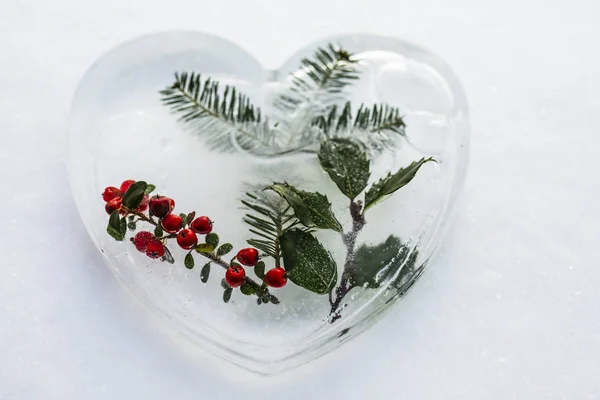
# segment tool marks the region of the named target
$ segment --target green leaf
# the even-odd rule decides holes
[[[159,238],[163,236],[164,233],[162,227],[159,225],[157,225],[154,230],[154,235]]]
[[[219,243],[219,236],[215,233],[210,233],[206,235],[205,242],[209,244],[215,248],[217,248]]]
[[[131,185],[122,198],[122,204],[128,208],[134,210],[138,208],[142,201],[146,190],[148,186],[146,182],[142,181],[137,181]]]
[[[135,222],[131,221],[127,223],[127,227],[130,229],[128,230],[135,231],[137,227]]]
[[[123,236],[125,236],[127,232],[127,221],[126,217],[124,217],[120,219],[120,231]]]
[[[308,227],[315,227],[325,229],[331,229],[338,232],[342,232],[342,226],[336,218],[331,209],[331,204],[326,196],[318,193],[307,192],[299,190],[286,183],[275,183],[267,188],[273,190],[286,200],[289,205],[293,208],[295,214],[301,223]]]
[[[225,289],[223,293],[223,301],[226,303],[228,303],[231,297],[233,290],[230,286],[229,288]]]
[[[185,267],[188,269],[193,269],[195,264],[194,259],[191,253],[189,253],[185,256],[184,263]]]
[[[208,280],[210,274],[211,264],[212,263],[208,262],[202,267],[200,275],[200,278],[203,283],[206,283]]]
[[[218,256],[226,255],[228,253],[233,249],[233,245],[229,243],[225,243],[218,248],[217,253]]]
[[[320,242],[309,233],[298,229],[293,229],[285,233],[281,236],[280,241],[282,245],[284,264],[289,279],[297,285],[318,294],[325,294],[331,291],[337,282],[337,266],[330,253],[324,248]]]
[[[366,188],[368,180],[370,176],[370,164],[366,152],[362,150],[361,146],[349,139],[343,138],[333,138],[322,143],[320,149],[319,158],[322,168],[326,171],[337,186],[348,198],[353,199],[361,193]]]
[[[257,277],[261,279],[264,279],[265,271],[265,264],[263,261],[259,261],[255,266],[254,268],[254,272]]]
[[[214,247],[209,244],[205,243],[201,243],[194,249],[199,253],[211,253],[214,251]]]
[[[397,269],[401,266],[407,255],[407,251],[406,247],[402,245],[401,241],[397,236],[390,235],[385,242],[375,246],[361,245],[355,252],[352,267],[347,271],[351,286],[374,288],[378,288],[385,279],[395,273]]]
[[[147,195],[151,193],[156,189],[155,185],[151,184],[148,184],[145,190],[145,194],[147,194]]]
[[[221,287],[224,289],[228,289],[232,287],[227,283],[225,279],[222,279],[221,282]]]
[[[196,214],[196,212],[194,211],[190,213],[189,213],[184,221],[185,221],[187,225],[190,225],[194,219]]]
[[[255,293],[256,291],[256,289],[251,285],[246,282],[244,282],[240,287],[241,292],[245,295],[251,295]]]
[[[175,261],[168,247],[166,246],[164,246],[165,253],[161,260],[170,264],[174,264],[174,260]]]
[[[179,215],[182,220],[182,224],[185,225],[187,225],[187,215],[183,213],[180,213]]]
[[[124,234],[121,233],[121,224],[120,219],[119,210],[115,210],[110,216],[107,228],[107,233],[117,241],[122,241],[124,238]]]
[[[415,176],[421,166],[430,161],[437,162],[437,161],[430,157],[431,158],[422,158],[421,160],[412,162],[409,166],[400,169],[399,171],[392,175],[391,173],[374,184],[367,191],[365,195],[365,211],[372,206],[383,200],[387,196],[408,184]]]

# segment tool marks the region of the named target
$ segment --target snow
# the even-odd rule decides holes
[[[600,112],[600,56],[593,38],[600,34],[596,19],[600,6],[592,0],[554,1],[531,0],[479,1],[474,0],[390,2],[384,0],[323,2],[308,0],[296,5],[275,0],[214,2],[181,0],[145,2],[143,8],[131,0],[94,2],[3,0],[0,15],[0,181],[3,185],[0,254],[0,399],[231,399],[241,395],[248,399],[326,399],[404,398],[409,399],[600,399],[600,256],[594,251],[600,238],[599,185],[595,158],[600,141],[594,117]],[[90,241],[77,215],[67,182],[65,134],[70,100],[80,77],[99,55],[121,42],[141,34],[171,29],[200,29],[235,40],[268,66],[276,66],[300,47],[327,35],[353,31],[387,34],[418,42],[445,58],[463,82],[470,104],[473,129],[469,172],[454,225],[441,252],[410,294],[373,328],[332,353],[308,365],[271,378],[258,377],[182,343],[122,289]]]

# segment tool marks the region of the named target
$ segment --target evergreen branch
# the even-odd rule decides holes
[[[325,116],[319,116],[313,120],[313,125],[319,128],[327,135],[331,132],[338,132],[359,130],[374,133],[389,131],[402,135],[405,135],[405,123],[400,114],[400,109],[382,104],[376,104],[369,108],[362,104],[353,116],[351,101],[347,101],[340,112],[338,106],[331,106],[329,113]]]
[[[344,88],[359,79],[359,72],[357,68],[359,60],[346,50],[328,43],[327,48],[318,48],[312,58],[303,58],[301,61],[301,66],[299,70],[291,76],[290,94],[285,95],[281,95],[276,102],[276,106],[287,110],[294,109],[307,99],[307,94],[321,91],[330,95],[338,95],[342,93]]]
[[[314,59],[305,58],[301,60],[301,65],[305,68],[305,72],[310,81],[294,75],[294,87],[299,90],[305,90],[310,88],[319,89],[324,89],[331,93],[340,93],[342,89],[353,81],[359,79],[359,75],[356,69],[357,59],[353,58],[352,54],[341,48],[337,48],[330,44],[326,48],[320,48],[315,52]]]
[[[174,113],[180,114],[180,119],[187,122],[197,119],[210,117],[222,120],[224,122],[240,124],[261,122],[261,110],[250,103],[249,98],[243,94],[236,91],[235,87],[225,86],[224,91],[219,91],[219,82],[210,78],[202,79],[201,74],[193,72],[189,73],[175,73],[175,82],[168,88],[160,91],[163,103],[171,108]]]
[[[230,134],[234,133],[237,144],[245,150],[256,149],[262,149],[276,152],[279,147],[278,138],[278,132],[267,118],[263,118],[261,109],[251,103],[249,97],[238,91],[233,86],[225,85],[221,90],[218,82],[209,77],[204,79],[200,73],[191,72],[175,73],[175,83],[160,92],[162,103],[170,108],[173,113],[179,115],[179,120],[188,124],[197,123],[195,131],[210,135],[207,142],[212,149],[223,150],[229,150],[233,147]]]
[[[259,196],[247,192],[247,199],[241,201],[245,208],[255,212],[256,214],[248,213],[242,220],[250,226],[249,231],[257,237],[247,240],[247,243],[256,248],[262,251],[273,258],[277,267],[281,266],[281,251],[279,239],[286,231],[296,225],[298,222],[293,212],[286,202],[277,196],[271,195],[264,193]]]
[[[375,104],[370,108],[366,108],[362,104],[357,112],[354,123],[354,129],[360,129],[367,130],[371,132],[382,132],[388,130],[403,135],[405,134],[405,124],[403,119],[400,115],[399,109],[388,105],[381,104],[379,105]]]

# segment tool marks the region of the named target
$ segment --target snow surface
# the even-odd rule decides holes
[[[3,191],[0,201],[0,399],[179,399],[384,399],[600,399],[600,255],[595,251],[600,240],[600,183],[596,159],[600,138],[597,120],[600,110],[600,54],[598,47],[600,4],[593,0],[533,0],[305,1],[293,5],[286,1],[184,0],[134,2],[130,0],[79,1],[1,0],[0,9],[0,181]],[[355,31],[393,35],[416,42],[443,56],[462,80],[470,103],[473,131],[469,174],[453,227],[440,255],[417,284],[412,292],[376,326],[332,353],[308,365],[272,378],[263,378],[237,368],[177,339],[120,287],[85,233],[72,201],[65,171],[65,130],[70,100],[80,77],[101,53],[120,43],[143,33],[182,28],[204,30],[236,41],[270,66],[276,66],[300,47],[327,35]]]

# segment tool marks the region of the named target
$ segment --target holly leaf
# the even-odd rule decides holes
[[[378,288],[383,281],[389,277],[394,275],[403,264],[408,254],[408,249],[397,236],[390,235],[385,242],[375,246],[361,245],[355,252],[352,267],[347,271],[351,286],[370,288]]]
[[[389,173],[388,175],[372,185],[367,191],[365,195],[365,211],[369,208],[383,200],[388,196],[408,184],[415,176],[421,166],[430,161],[437,162],[436,160],[430,157],[431,158],[422,158],[421,160],[412,162],[409,166],[402,168],[394,174]]]
[[[211,264],[210,262],[209,262],[205,264],[201,270],[200,277],[201,281],[205,284],[208,280],[210,274]]]
[[[322,142],[318,156],[321,166],[326,171],[337,186],[348,198],[353,199],[361,193],[366,188],[368,180],[370,176],[370,163],[365,152],[358,144],[347,138],[334,138]]]
[[[163,236],[164,233],[162,227],[159,225],[157,225],[154,230],[154,235],[159,238]]]
[[[191,253],[189,253],[185,256],[184,263],[185,267],[188,269],[193,269],[195,264],[194,259]]]
[[[317,294],[325,294],[331,292],[337,281],[337,266],[330,253],[324,248],[320,242],[309,233],[298,229],[293,229],[286,232],[280,237],[280,241],[283,254],[284,266],[287,272],[287,276],[293,283]]]
[[[214,247],[207,243],[201,243],[194,249],[199,253],[211,253],[214,251]]]
[[[338,232],[342,232],[342,226],[336,218],[331,209],[331,204],[326,196],[316,192],[307,192],[299,190],[292,186],[286,183],[275,183],[267,188],[273,190],[283,198],[294,210],[296,216],[304,226],[326,229],[331,229]]]
[[[231,297],[233,290],[230,286],[229,288],[225,289],[223,293],[223,301],[226,303],[228,303]]]
[[[209,244],[215,248],[217,248],[219,243],[219,236],[215,233],[210,233],[206,235],[205,242]]]
[[[121,242],[124,238],[124,234],[121,233],[121,221],[119,213],[119,210],[115,210],[115,211],[111,213],[108,224],[107,229],[107,233],[116,240]]]
[[[128,208],[134,210],[138,208],[142,201],[146,190],[148,186],[146,182],[142,181],[138,181],[133,183],[125,193],[122,198],[122,204]]]
[[[148,184],[144,192],[147,195],[151,193],[156,189],[155,185],[151,184]]]
[[[127,221],[126,217],[124,217],[120,219],[120,231],[123,236],[125,236],[127,232]]]
[[[254,272],[257,277],[261,279],[264,279],[265,271],[265,264],[263,261],[259,261],[255,266],[254,268]]]

